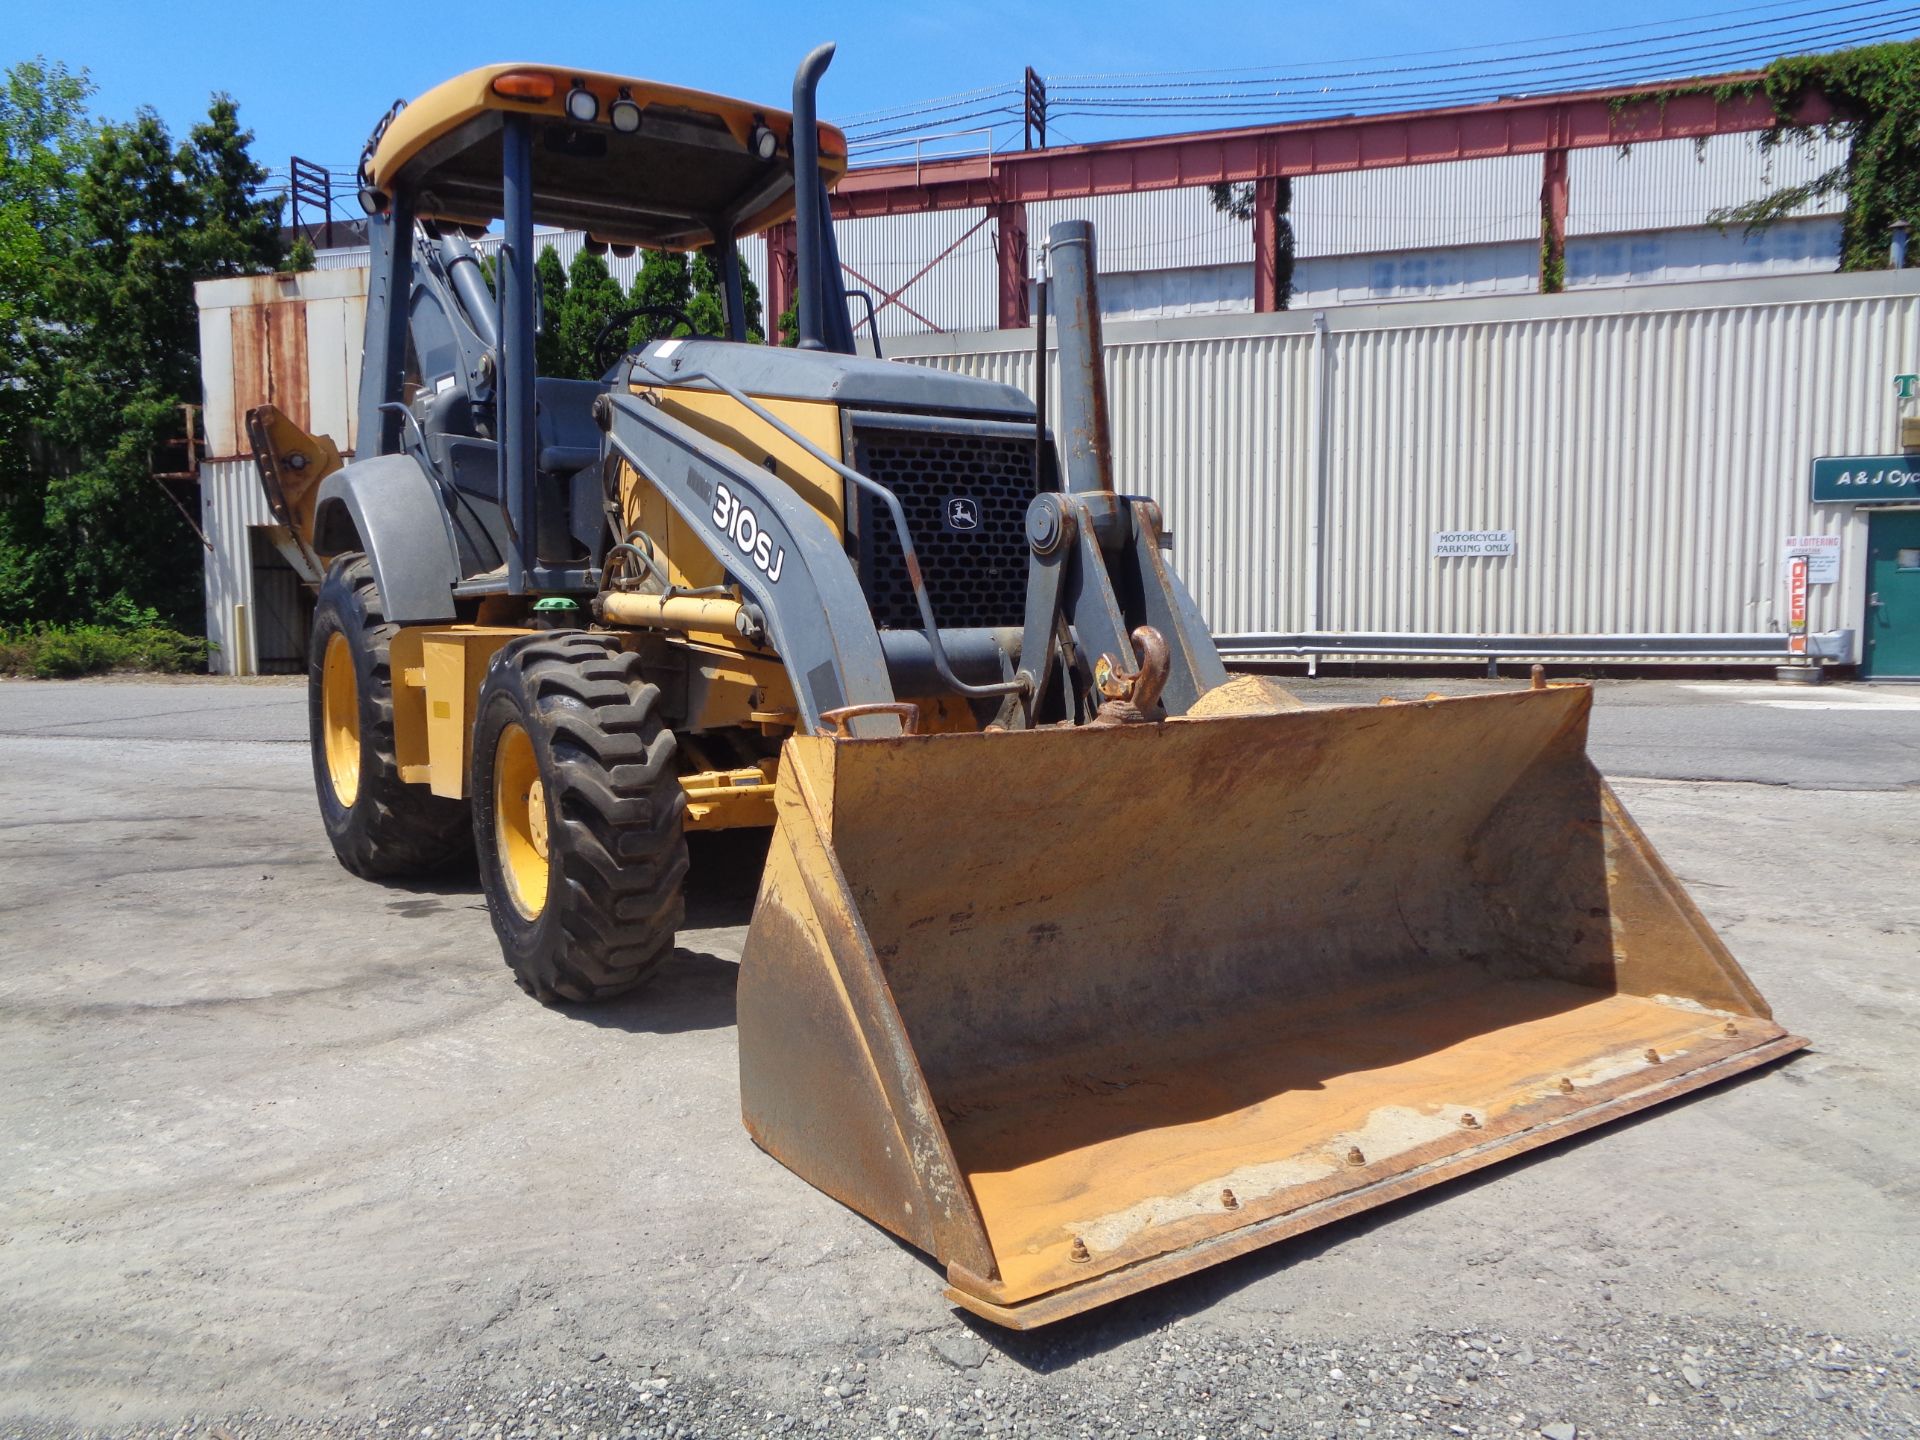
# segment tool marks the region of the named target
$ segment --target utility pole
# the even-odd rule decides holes
[[[1029,65],[1025,70],[1024,95],[1024,110],[1025,150],[1043,149],[1047,147],[1047,92],[1044,79]]]
[[[330,174],[324,167],[294,155],[290,164],[289,228],[298,229],[302,227],[301,208],[303,202],[318,211],[322,229],[321,248],[330,248],[334,245],[333,222],[333,209]],[[309,239],[313,238],[312,225],[307,225]]]

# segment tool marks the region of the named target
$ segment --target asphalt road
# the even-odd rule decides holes
[[[8,1433],[602,1435],[624,1434],[1547,1436],[1920,1435],[1920,1131],[1911,1120],[1920,1055],[1920,690],[1847,686],[1808,691],[1753,682],[1626,682],[1601,685],[1592,753],[1785,1022],[1815,1040],[1811,1053],[1715,1092],[1027,1337],[971,1324],[943,1303],[935,1268],[761,1155],[740,1129],[733,1038],[733,974],[753,889],[752,842],[704,844],[683,946],[649,993],[586,1012],[541,1009],[510,984],[472,882],[370,887],[339,870],[313,817],[301,687],[293,682],[0,682],[0,1424]],[[1423,681],[1324,681],[1300,687],[1322,702],[1424,694]]]
[[[1815,789],[1877,789],[1920,785],[1920,685],[1831,684],[1815,688],[1755,680],[1705,681],[1599,681],[1590,752],[1604,772],[1615,777],[1757,782]],[[53,685],[22,682],[0,685],[0,736],[38,735],[104,739],[305,742],[304,684],[294,679],[244,681],[102,680]],[[1317,703],[1372,703],[1382,697],[1412,698],[1429,693],[1460,694],[1515,688],[1514,680],[1337,679],[1292,677],[1283,682]]]

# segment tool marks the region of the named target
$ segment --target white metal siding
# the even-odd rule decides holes
[[[1412,250],[1394,253],[1328,256],[1297,261],[1291,309],[1378,301],[1537,293],[1539,281],[1539,246],[1536,240],[1448,249]]]
[[[1336,630],[1471,633],[1714,633],[1783,629],[1782,542],[1788,534],[1841,534],[1842,582],[1811,587],[1811,629],[1858,629],[1863,601],[1864,515],[1808,501],[1808,463],[1815,455],[1896,449],[1898,418],[1890,377],[1920,369],[1920,275],[1814,277],[1520,299],[1327,309],[1324,549],[1316,620],[1308,527],[1313,493],[1312,316],[1245,316],[1110,325],[1106,332],[1118,486],[1163,501],[1179,564],[1216,631],[1227,634]],[[1028,387],[1031,351],[994,334],[902,340],[894,353]],[[1518,553],[1503,559],[1431,559],[1431,534],[1441,529],[1515,530]]]
[[[1174,190],[1032,203],[1027,208],[1029,243],[1036,248],[1045,242],[1052,224],[1084,218],[1096,224],[1098,268],[1103,275],[1253,263],[1252,224],[1216,210],[1205,187]]]
[[[883,337],[937,329],[945,332],[993,327],[997,319],[997,228],[982,208],[952,211],[835,222],[835,232],[848,290],[866,289],[879,307],[876,321]],[[856,301],[851,310],[857,323],[864,323],[864,309]],[[898,300],[888,305],[886,297],[897,292]]]
[[[199,473],[203,530],[214,548],[206,557],[204,575],[206,633],[215,645],[208,668],[215,674],[256,673],[259,650],[254,643],[255,617],[253,538],[248,527],[273,523],[251,458],[203,461]],[[237,669],[245,661],[246,671]],[[243,627],[241,607],[245,607]]]
[[[1809,181],[1845,161],[1847,141],[1815,135],[1807,141],[1791,140],[1767,150],[1755,135],[1710,136],[1697,146],[1692,140],[1659,141],[1626,147],[1581,149],[1569,152],[1568,235],[1577,236],[1705,225],[1714,210],[1750,201],[1776,188]],[[1844,206],[1844,195],[1835,194],[1802,208],[1800,215],[1837,215]]]
[[[1540,233],[1541,157],[1514,156],[1305,177],[1294,182],[1291,218],[1296,240],[1296,255],[1304,258],[1530,240],[1537,244]]]
[[[1831,273],[1839,267],[1842,222],[1832,216],[1784,220],[1750,234],[1738,226],[1723,230],[1713,227],[1590,236],[1570,239],[1566,248],[1566,288],[1605,287],[1803,273]]]

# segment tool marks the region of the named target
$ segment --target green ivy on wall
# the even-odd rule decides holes
[[[1774,127],[1760,137],[1764,148],[1793,142],[1811,146],[1819,136],[1848,140],[1846,159],[1806,182],[1777,188],[1754,201],[1714,212],[1710,219],[1720,225],[1742,224],[1752,231],[1790,216],[1807,203],[1844,194],[1841,270],[1870,270],[1888,267],[1892,225],[1899,220],[1920,220],[1920,40],[1876,45],[1818,55],[1784,57],[1770,64],[1760,82],[1776,116]],[[1803,100],[1818,95],[1832,104],[1834,120],[1810,125],[1794,119]]]

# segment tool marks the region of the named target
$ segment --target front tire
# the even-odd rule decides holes
[[[614,637],[557,631],[513,642],[497,654],[478,695],[471,784],[473,832],[487,904],[507,963],[521,987],[543,1002],[602,1000],[642,985],[671,951],[684,911],[682,895],[687,867],[684,792],[677,778],[675,737],[659,720],[660,692],[641,676],[639,657],[619,649]]]
[[[327,835],[342,866],[369,880],[429,875],[459,863],[470,854],[471,826],[467,805],[401,779],[395,748],[390,643],[399,626],[387,622],[370,566],[363,554],[344,554],[331,564],[317,599],[309,657],[309,720],[316,793]]]

